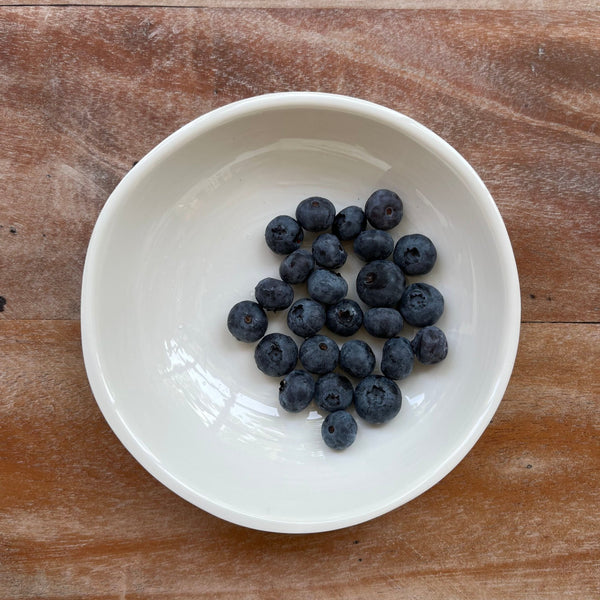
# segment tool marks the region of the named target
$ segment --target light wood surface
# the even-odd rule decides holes
[[[190,4],[107,6],[36,6],[0,1],[0,294],[6,301],[0,316],[0,599],[30,598],[425,599],[595,599],[600,597],[600,271],[600,8],[596,2],[468,2],[234,2],[209,1]],[[520,276],[523,309],[521,339],[513,377],[493,422],[463,462],[438,485],[403,507],[367,523],[327,534],[288,536],[248,530],[217,519],[183,501],[152,478],[124,449],[103,419],[89,389],[81,355],[79,299],[83,262],[92,227],[108,195],[133,164],[169,133],[207,110],[255,94],[289,90],[318,90],[363,97],[409,114],[443,136],[472,163],[494,196],[512,240]]]

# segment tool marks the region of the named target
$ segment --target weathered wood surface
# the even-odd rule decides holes
[[[72,8],[4,8],[0,13],[0,116],[3,132],[3,206],[0,216],[3,276],[1,293],[7,300],[4,318],[78,318],[80,280],[87,239],[105,199],[132,164],[176,128],[210,109],[236,99],[271,91],[308,89],[349,94],[379,102],[414,117],[442,135],[475,166],[497,201],[512,239],[521,279],[524,321],[600,321],[597,268],[600,255],[598,229],[600,188],[598,119],[600,100],[600,13],[481,12],[140,9]]]
[[[0,6],[0,295],[7,300],[0,317],[0,598],[239,598],[590,599],[600,597],[599,293],[600,141],[600,12],[596,3],[504,3],[503,7],[540,9],[535,11],[425,10],[425,2],[376,3],[356,2],[346,11],[335,1],[310,3],[327,9],[277,8],[301,3],[249,0],[223,10],[224,2],[202,2],[203,8],[12,6]],[[445,480],[409,504],[369,523],[321,535],[284,536],[247,530],[218,520],[181,500],[149,476],[122,447],[104,421],[89,390],[81,357],[78,317],[82,267],[90,232],[106,198],[131,165],[171,132],[198,115],[233,100],[267,92],[302,89],[349,94],[378,102],[410,115],[443,136],[473,164],[496,199],[513,242],[522,288],[523,330],[514,374],[498,413],[471,453]],[[470,1],[466,8],[500,8],[493,2]],[[459,2],[442,0],[430,6],[455,9]],[[393,6],[419,10],[382,10]]]
[[[37,5],[66,6],[159,6],[177,7],[266,9],[264,8],[313,9],[335,8],[386,9],[412,9],[475,10],[543,10],[548,12],[562,10],[578,11],[585,10],[593,11],[599,8],[596,0],[554,0],[550,3],[546,0],[108,0],[0,0],[0,6],[33,6]]]
[[[572,324],[525,324],[513,378],[494,420],[466,459],[445,479],[418,499],[376,520],[335,532],[311,535],[287,536],[247,530],[212,517],[175,496],[146,473],[120,444],[103,419],[88,388],[81,356],[78,323],[71,321],[0,321],[0,341],[3,353],[0,455],[0,597],[7,598],[285,598],[474,598],[592,599],[600,589],[599,504],[600,369],[597,359],[600,325]]]

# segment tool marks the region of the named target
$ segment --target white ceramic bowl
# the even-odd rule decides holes
[[[317,532],[356,524],[390,511],[424,492],[454,468],[480,437],[500,403],[513,367],[520,327],[520,302],[517,272],[509,239],[497,207],[477,174],[455,150],[424,126],[392,110],[358,99],[318,93],[283,93],[242,100],[199,117],[159,144],[124,177],[104,206],[91,238],[84,270],[82,294],[82,344],[89,381],[101,411],[122,443],[151,474],[177,494],[214,515],[251,528],[282,532]],[[313,194],[331,198],[338,210],[350,204],[363,204],[373,190],[384,187],[397,191],[404,200],[404,220],[392,232],[395,238],[407,232],[423,232],[435,241],[439,258],[433,272],[420,278],[441,289],[447,304],[439,325],[447,334],[450,350],[446,361],[431,367],[418,366],[401,385],[404,408],[392,422],[376,428],[360,421],[357,442],[343,453],[329,450],[320,439],[322,415],[312,407],[295,416],[278,407],[278,380],[259,373],[253,358],[254,346],[237,342],[225,328],[229,308],[241,299],[253,299],[254,285],[265,276],[278,276],[279,259],[264,244],[266,222],[278,214],[294,215],[297,202]],[[359,263],[351,258],[341,272],[349,278],[351,297],[355,297],[353,275]],[[284,330],[284,314],[271,319],[268,332]],[[370,338],[378,354],[382,345]]]

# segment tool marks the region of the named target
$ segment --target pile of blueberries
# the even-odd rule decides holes
[[[415,359],[426,365],[438,363],[446,357],[448,349],[445,333],[434,325],[443,313],[445,300],[439,290],[424,282],[407,283],[406,276],[426,275],[433,267],[437,257],[436,247],[429,238],[419,233],[402,236],[396,243],[388,231],[400,223],[403,215],[402,199],[392,190],[380,189],[371,194],[364,207],[350,206],[337,213],[331,201],[321,197],[306,198],[297,207],[295,218],[285,215],[276,216],[266,227],[265,240],[270,249],[278,255],[285,255],[279,267],[280,279],[268,277],[260,281],[255,288],[255,301],[240,301],[230,310],[227,321],[228,329],[237,340],[249,343],[257,342],[254,355],[258,368],[269,376],[284,377],[279,386],[279,403],[288,412],[301,412],[314,400],[317,406],[328,413],[322,424],[321,431],[324,443],[339,451],[350,446],[357,436],[357,422],[348,410],[352,402],[359,417],[372,424],[382,424],[394,418],[401,409],[402,397],[396,381],[406,378],[412,371]],[[357,302],[347,297],[348,283],[337,270],[346,263],[347,253],[342,243],[352,241],[354,253],[365,263],[356,277],[356,293],[368,309],[364,312]],[[320,331],[325,327],[332,333],[345,337],[352,337],[362,326],[374,337],[385,339],[380,367],[381,375],[374,374],[376,360],[374,352],[364,340],[350,339],[341,346]],[[268,326],[266,311],[286,311],[288,329],[304,340],[299,349],[293,338],[283,333],[265,334]],[[305,231],[318,233],[310,251],[301,248]],[[412,340],[399,336],[405,322],[419,329]],[[306,283],[309,297],[294,300],[294,285]],[[346,375],[358,380],[356,387]],[[299,360],[304,369],[296,369]]]

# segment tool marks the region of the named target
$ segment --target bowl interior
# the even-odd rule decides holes
[[[423,127],[396,113],[351,100],[300,96],[235,105],[200,118],[167,139],[127,175],[107,202],[92,237],[85,268],[82,308],[84,354],[94,394],[111,427],[136,458],[161,481],[189,501],[227,520],[262,529],[293,532],[326,530],[364,521],[410,500],[442,478],[469,451],[489,421],[504,392],[513,363],[519,324],[516,272],[508,237],[493,201],[471,168],[448,146]],[[421,232],[435,240],[439,260],[431,273],[416,279],[436,285],[445,296],[446,310],[438,324],[449,338],[449,358],[432,367],[419,366],[401,383],[404,405],[397,419],[379,428],[360,422],[356,444],[340,453],[329,450],[320,439],[322,415],[313,407],[295,416],[278,407],[278,379],[265,376],[254,366],[253,345],[237,342],[225,328],[229,308],[239,300],[252,299],[255,284],[265,276],[277,277],[280,260],[263,242],[266,223],[277,214],[294,215],[297,202],[313,194],[330,198],[338,210],[352,204],[363,205],[370,192],[382,186],[397,191],[404,200],[404,220],[391,232],[395,239],[406,233]],[[349,296],[357,299],[353,280],[360,262],[352,256],[340,272],[349,280]],[[270,315],[269,331],[286,331],[285,314]],[[381,343],[364,332],[358,336],[370,343],[380,358]],[[296,298],[306,296],[306,287],[297,286]],[[408,326],[401,335],[413,336]],[[307,234],[306,248],[314,237]]]

